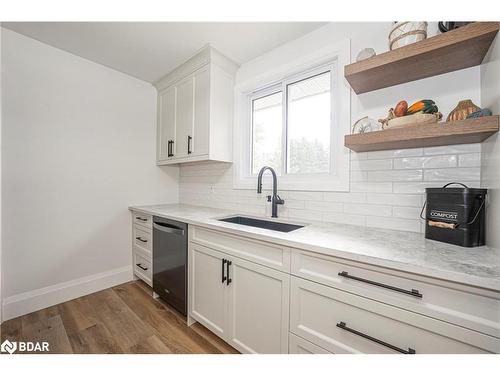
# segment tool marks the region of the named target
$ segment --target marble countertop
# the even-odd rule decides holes
[[[280,221],[307,225],[300,229],[286,233],[219,221],[216,219],[238,214],[232,211],[188,205],[173,204],[167,205],[133,206],[128,209],[238,235],[343,258],[460,283],[500,291],[500,250],[484,247],[466,248],[425,239],[423,234],[340,224],[312,222],[308,223],[278,219]]]

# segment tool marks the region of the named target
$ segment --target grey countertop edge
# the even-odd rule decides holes
[[[320,254],[327,255],[377,266],[398,271],[402,271],[413,274],[461,284],[496,291],[500,291],[500,281],[492,278],[486,278],[465,273],[451,271],[415,265],[380,257],[354,253],[344,250],[340,250],[333,248],[321,247],[301,242],[279,238],[268,235],[253,232],[245,227],[241,228],[230,227],[238,224],[217,225],[180,216],[168,214],[149,209],[145,206],[128,206],[129,211],[141,212],[147,214],[184,222],[188,224],[194,225],[230,234],[237,235],[253,239],[312,252]],[[228,214],[238,214],[227,212],[219,216],[215,215],[214,217],[222,217]],[[210,210],[210,207],[200,207],[201,210]],[[194,209],[196,206],[185,205]],[[291,222],[288,219],[283,221]]]

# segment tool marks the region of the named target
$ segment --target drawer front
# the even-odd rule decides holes
[[[414,313],[400,309],[319,284],[298,278],[292,276],[290,323],[291,331],[313,343],[334,353],[377,353],[382,354],[413,353],[457,353],[483,353],[489,351],[499,351],[500,341],[491,337]]]
[[[151,230],[147,229],[144,227],[137,225],[133,225],[133,237],[134,249],[142,253],[145,257],[152,258],[152,234]]]
[[[135,252],[134,255],[134,265],[133,263],[134,270],[134,274],[140,278],[144,281],[149,285],[152,286],[152,269],[151,260]]]
[[[238,236],[231,235],[199,227],[191,226],[189,232],[189,237],[190,241],[194,242],[207,247],[257,263],[272,268],[289,273],[290,271],[290,252],[289,248],[264,242],[248,239]]]
[[[289,354],[333,354],[328,351],[300,337],[290,333],[289,336]]]
[[[465,286],[387,269],[305,251],[292,249],[291,262],[291,274],[304,278],[406,309],[413,311],[500,338],[500,293]]]
[[[133,218],[133,223],[139,225],[143,226],[150,229],[152,228],[152,216],[150,215],[138,212],[132,212]]]

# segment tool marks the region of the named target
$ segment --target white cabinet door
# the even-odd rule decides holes
[[[210,108],[210,77],[208,65],[196,72],[194,76],[194,129],[189,147],[190,154],[194,156],[207,155],[209,152],[209,146]]]
[[[289,299],[290,275],[234,257],[229,258],[231,262],[228,275],[230,279],[228,304],[229,302],[229,324],[227,341],[238,350],[244,353],[260,353],[264,354],[277,353],[288,353],[289,309]]]
[[[222,260],[225,256],[217,251],[193,244],[190,244],[190,297],[190,315],[222,338],[226,337],[227,317],[227,295],[228,289],[226,285],[222,280],[224,270]]]
[[[176,132],[174,152],[176,158],[184,157],[188,157],[188,137],[192,137],[193,131],[194,109],[194,79],[192,75],[182,81],[176,86],[177,90],[176,117]]]
[[[169,157],[169,142],[173,142],[175,139],[176,115],[176,87],[171,87],[160,93],[158,100],[159,112],[157,142],[157,160],[167,160]]]

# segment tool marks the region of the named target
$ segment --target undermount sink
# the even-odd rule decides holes
[[[290,232],[304,227],[304,225],[300,225],[266,220],[247,217],[241,216],[233,216],[225,218],[217,219],[220,221],[255,227],[277,231],[282,232]]]

